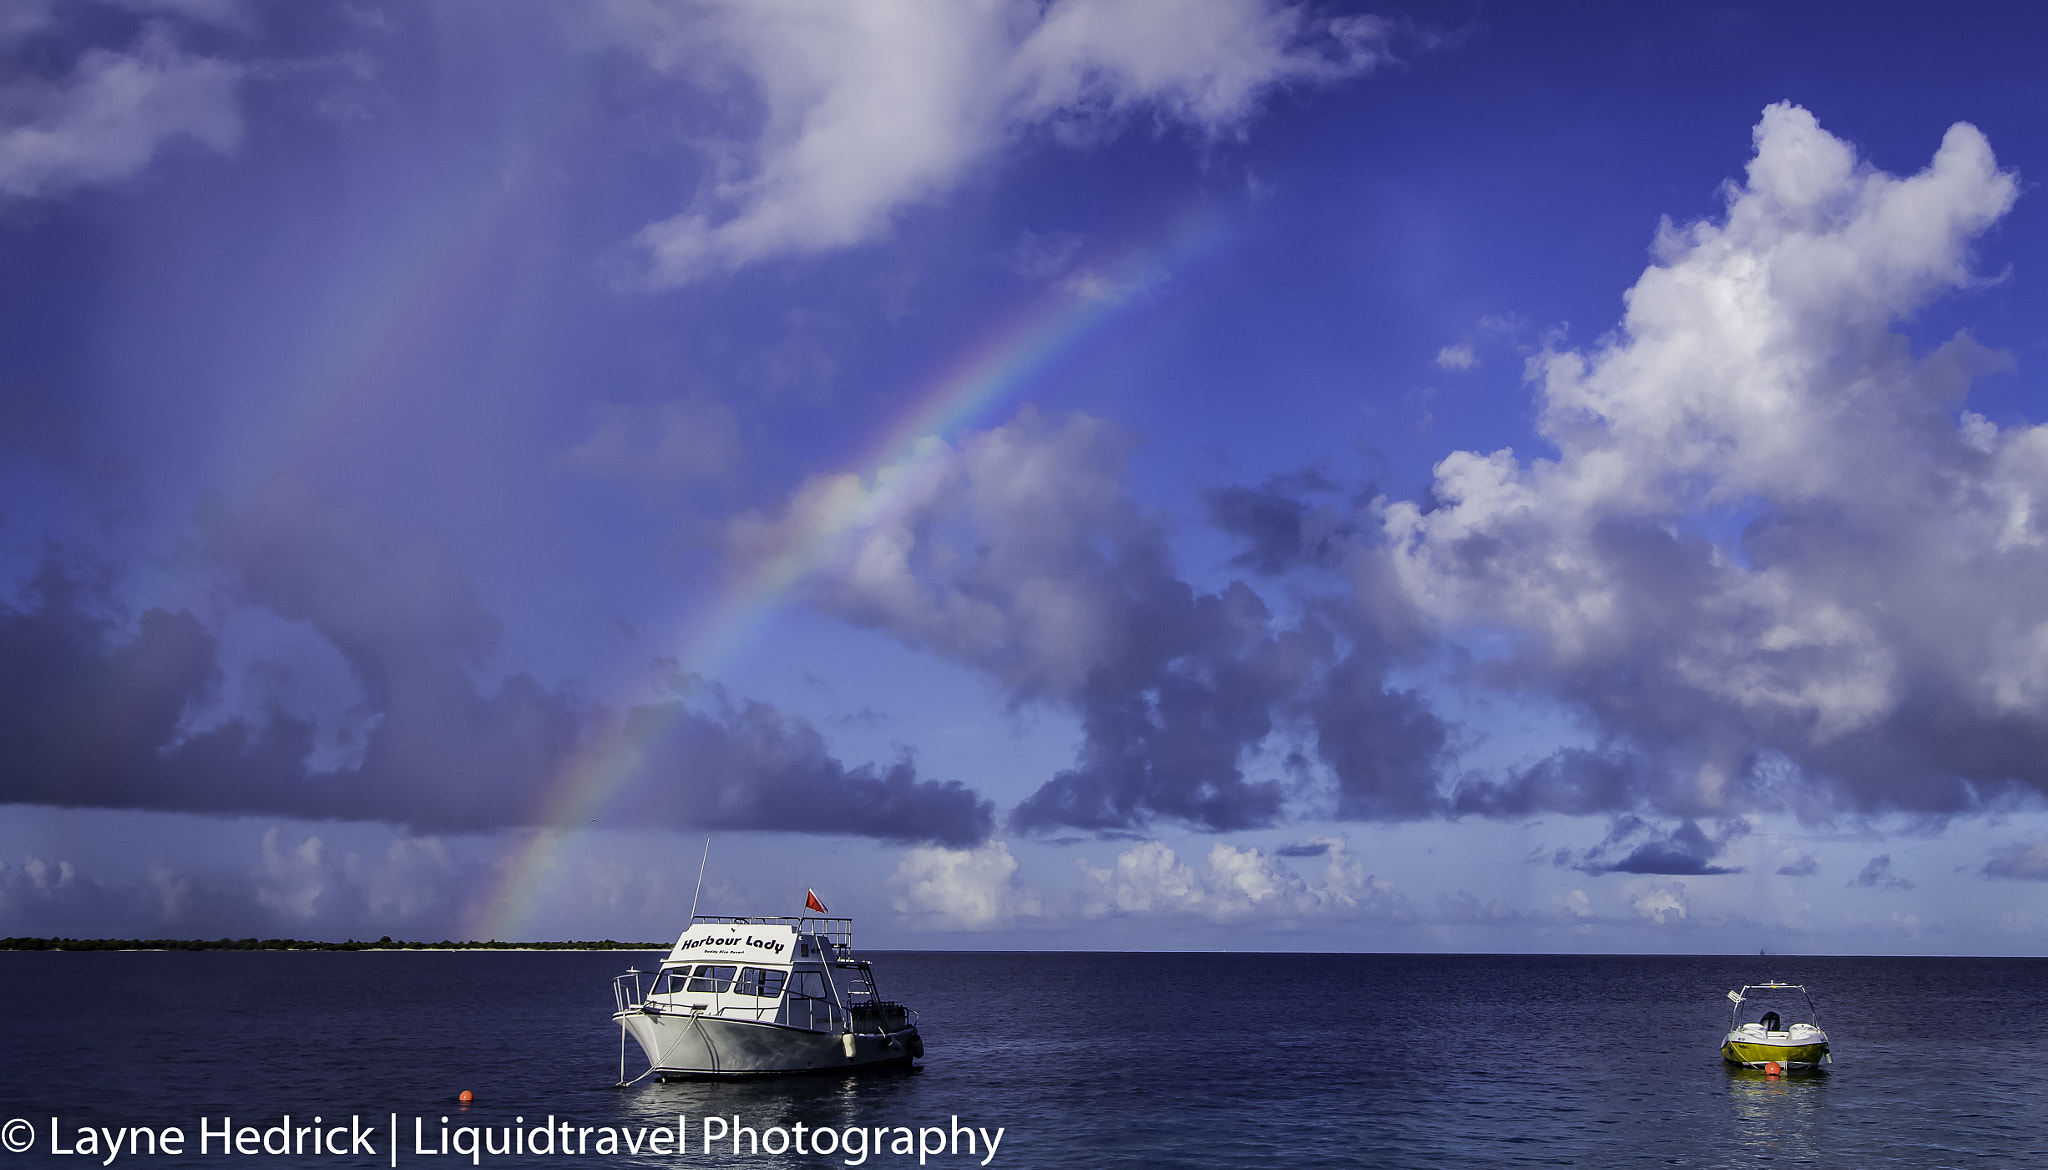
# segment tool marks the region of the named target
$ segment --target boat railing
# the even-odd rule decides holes
[[[830,998],[804,995],[792,990],[787,994],[781,1021],[788,1026],[823,1032],[837,1033],[849,1031],[860,1034],[883,1035],[900,1032],[917,1024],[917,1013],[901,1004],[883,1000],[868,1000],[844,1006]],[[647,1010],[647,993],[641,977],[650,973],[630,969],[613,980],[615,1010],[620,1013]]]
[[[785,1006],[783,1022],[789,1026],[833,1033],[849,1031],[859,1034],[880,1035],[900,1032],[917,1024],[917,1012],[902,1005],[885,1001],[853,1005],[849,1010],[830,1000],[791,994]]]
[[[917,1024],[917,1012],[893,1001],[873,1001],[854,1005],[850,1013],[852,1032],[864,1034],[886,1034],[900,1032]]]
[[[830,948],[831,957],[839,959],[849,958],[852,952],[852,918],[807,917],[802,919],[798,928],[800,933],[810,934],[823,940]]]
[[[720,915],[699,913],[693,917],[692,923],[719,924],[795,926],[801,919],[795,916],[759,915]]]
[[[643,973],[634,968],[625,973],[615,977],[613,987],[617,1012],[639,1011],[645,1002],[645,995],[641,988],[641,977]]]

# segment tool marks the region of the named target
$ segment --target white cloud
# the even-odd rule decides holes
[[[867,482],[849,473],[807,479],[778,516],[744,515],[730,526],[734,549],[759,561],[803,557],[813,601],[834,612],[983,667],[1025,693],[1073,694],[1099,662],[1114,658],[1128,639],[1129,576],[1117,561],[1151,551],[1151,529],[1136,513],[1121,482],[1126,441],[1111,425],[1079,414],[1049,427],[1027,408],[1013,423],[967,437],[957,448],[932,439]]]
[[[1085,916],[1096,917],[1118,914],[1189,913],[1201,910],[1208,896],[1200,875],[1180,860],[1174,850],[1160,842],[1143,842],[1119,854],[1112,869],[1098,869],[1082,859],[1075,860],[1083,886],[1082,909]]]
[[[1388,59],[1389,26],[1372,16],[1316,17],[1303,8],[1260,0],[1214,0],[1196,5],[1164,5],[1136,0],[934,0],[845,4],[798,0],[720,0],[674,5],[625,0],[606,9],[610,34],[659,70],[759,100],[761,126],[750,140],[715,151],[728,165],[683,213],[645,228],[638,239],[651,257],[650,282],[669,286],[776,256],[810,254],[876,238],[906,206],[936,200],[960,184],[969,170],[1027,131],[1046,130],[1071,138],[1101,134],[1140,114],[1211,137],[1238,134],[1272,90],[1292,84],[1320,84],[1360,74]]]
[[[17,865],[0,860],[0,934],[31,937],[39,935],[78,935],[80,923],[94,923],[94,930],[111,921],[127,926],[135,921],[131,900],[82,872],[66,858],[50,862],[30,854]]]
[[[2048,841],[2014,843],[1994,849],[1992,859],[1983,866],[1983,875],[1993,878],[2015,880],[2048,881]]]
[[[380,925],[389,932],[447,921],[452,915],[463,874],[445,844],[434,838],[398,837],[387,845],[381,858],[332,850],[319,836],[309,836],[293,847],[280,843],[280,828],[272,827],[263,834],[259,867],[252,877],[257,902],[288,922],[310,927],[309,937],[317,937],[320,931],[365,924]]]
[[[1684,883],[1674,880],[1655,882],[1631,882],[1628,888],[1629,905],[1642,917],[1660,926],[1682,922],[1689,916],[1690,907]]]
[[[1457,451],[1437,465],[1431,511],[1406,501],[1382,505],[1401,593],[1450,629],[1514,633],[1513,675],[1581,705],[1638,748],[1663,753],[1656,770],[1683,776],[1657,797],[1673,813],[1735,812],[1773,799],[1758,761],[1779,758],[1838,781],[1852,804],[1953,809],[1971,799],[1954,777],[1991,785],[2016,777],[2048,788],[2039,754],[2022,744],[2048,727],[2048,594],[2037,585],[2048,568],[2048,427],[1999,427],[1956,410],[1972,377],[2006,362],[1963,335],[1920,357],[1894,327],[1945,291],[1972,284],[1969,243],[2010,208],[2019,189],[1973,126],[1951,127],[1927,169],[1904,178],[1873,170],[1801,108],[1781,103],[1763,113],[1746,182],[1729,186],[1724,217],[1659,232],[1656,262],[1628,293],[1622,328],[1588,350],[1549,348],[1528,364],[1555,459]]]
[[[198,896],[198,885],[189,877],[179,874],[159,862],[153,862],[148,866],[144,891],[145,901],[149,903],[156,919],[168,923],[181,921],[192,908]]]
[[[295,847],[281,848],[278,842],[279,830],[272,826],[262,837],[261,865],[255,885],[258,900],[265,907],[297,919],[311,919],[316,913],[320,899],[337,877],[325,854],[325,845],[319,837],[308,837]]]
[[[561,454],[558,461],[565,467],[595,475],[633,479],[648,487],[699,479],[723,479],[735,468],[741,453],[737,424],[731,409],[718,400],[697,396],[650,405],[609,405],[598,407],[598,426],[579,443]]]
[[[152,26],[127,53],[98,47],[84,51],[67,79],[57,84],[22,77],[0,90],[0,109],[9,112],[0,129],[0,191],[15,197],[48,197],[80,186],[117,181],[139,172],[169,140],[187,137],[219,152],[231,151],[241,139],[241,121],[235,95],[244,69],[226,60],[189,55],[178,49],[162,26]]]
[[[1313,838],[1329,845],[1322,881],[1314,884],[1293,873],[1281,859],[1258,850],[1214,842],[1199,869],[1182,861],[1173,849],[1157,841],[1139,843],[1119,854],[1110,870],[1076,860],[1081,879],[1079,909],[1083,917],[1139,916],[1194,917],[1217,923],[1258,922],[1269,925],[1313,919],[1366,919],[1394,922],[1410,922],[1415,915],[1393,883],[1371,876],[1338,839]]]
[[[910,916],[917,925],[941,929],[986,929],[1013,924],[1019,918],[1038,918],[1045,913],[1040,895],[1023,889],[1017,879],[1018,863],[1003,841],[993,841],[974,849],[960,850],[937,847],[915,847],[904,854],[890,880],[892,907],[900,914]]]
[[[1435,365],[1447,371],[1460,372],[1470,370],[1479,363],[1472,345],[1466,344],[1456,344],[1443,347],[1435,357]]]
[[[1467,889],[1461,889],[1453,893],[1441,893],[1435,898],[1436,908],[1435,922],[1440,925],[1497,927],[1510,925],[1523,921],[1526,915],[1497,899],[1488,899],[1482,902],[1478,895]]]
[[[46,895],[71,889],[79,883],[76,868],[67,860],[59,860],[54,866],[30,854],[24,861],[22,869],[30,884],[37,893]]]

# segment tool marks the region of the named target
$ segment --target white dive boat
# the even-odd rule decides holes
[[[1828,1038],[1818,1025],[1811,997],[1803,986],[1769,981],[1726,993],[1735,1006],[1731,1015],[1731,1028],[1721,1048],[1725,1061],[1748,1068],[1765,1068],[1772,1063],[1786,1071],[1816,1069],[1823,1063],[1832,1063]],[[1795,991],[1804,1002],[1808,1022],[1786,1023],[1778,1008],[1792,1010],[1794,1002],[1788,994]],[[1755,1022],[1741,1022],[1745,1002],[1754,999],[1767,1008]],[[1764,996],[1752,996],[1751,992],[1766,992]]]
[[[754,1076],[812,1072],[835,1072],[885,1065],[906,1066],[924,1053],[913,1010],[879,997],[869,962],[852,958],[850,918],[742,917],[696,915],[644,990],[645,971],[631,970],[614,980],[615,1020],[621,1027],[621,1083],[624,1079],[624,1035],[630,1033],[648,1057],[649,1072],[661,1079]]]

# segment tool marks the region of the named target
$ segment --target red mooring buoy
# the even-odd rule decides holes
[[[469,1090],[462,1090],[458,1096],[458,1100],[463,1103],[471,1103],[474,1099],[473,1093]]]
[[[1783,1071],[1781,1065],[1777,1062],[1773,1061],[1765,1063],[1764,1070],[1767,1076],[1779,1076]],[[466,1093],[464,1098],[467,1099]]]

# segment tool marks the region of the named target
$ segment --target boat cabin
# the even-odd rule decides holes
[[[643,995],[635,972],[634,1008],[658,1014],[697,1015],[778,1025],[828,1033],[888,1033],[906,1027],[907,1012],[901,1006],[880,999],[869,962],[852,958],[850,918],[739,917],[698,915],[679,938]]]

